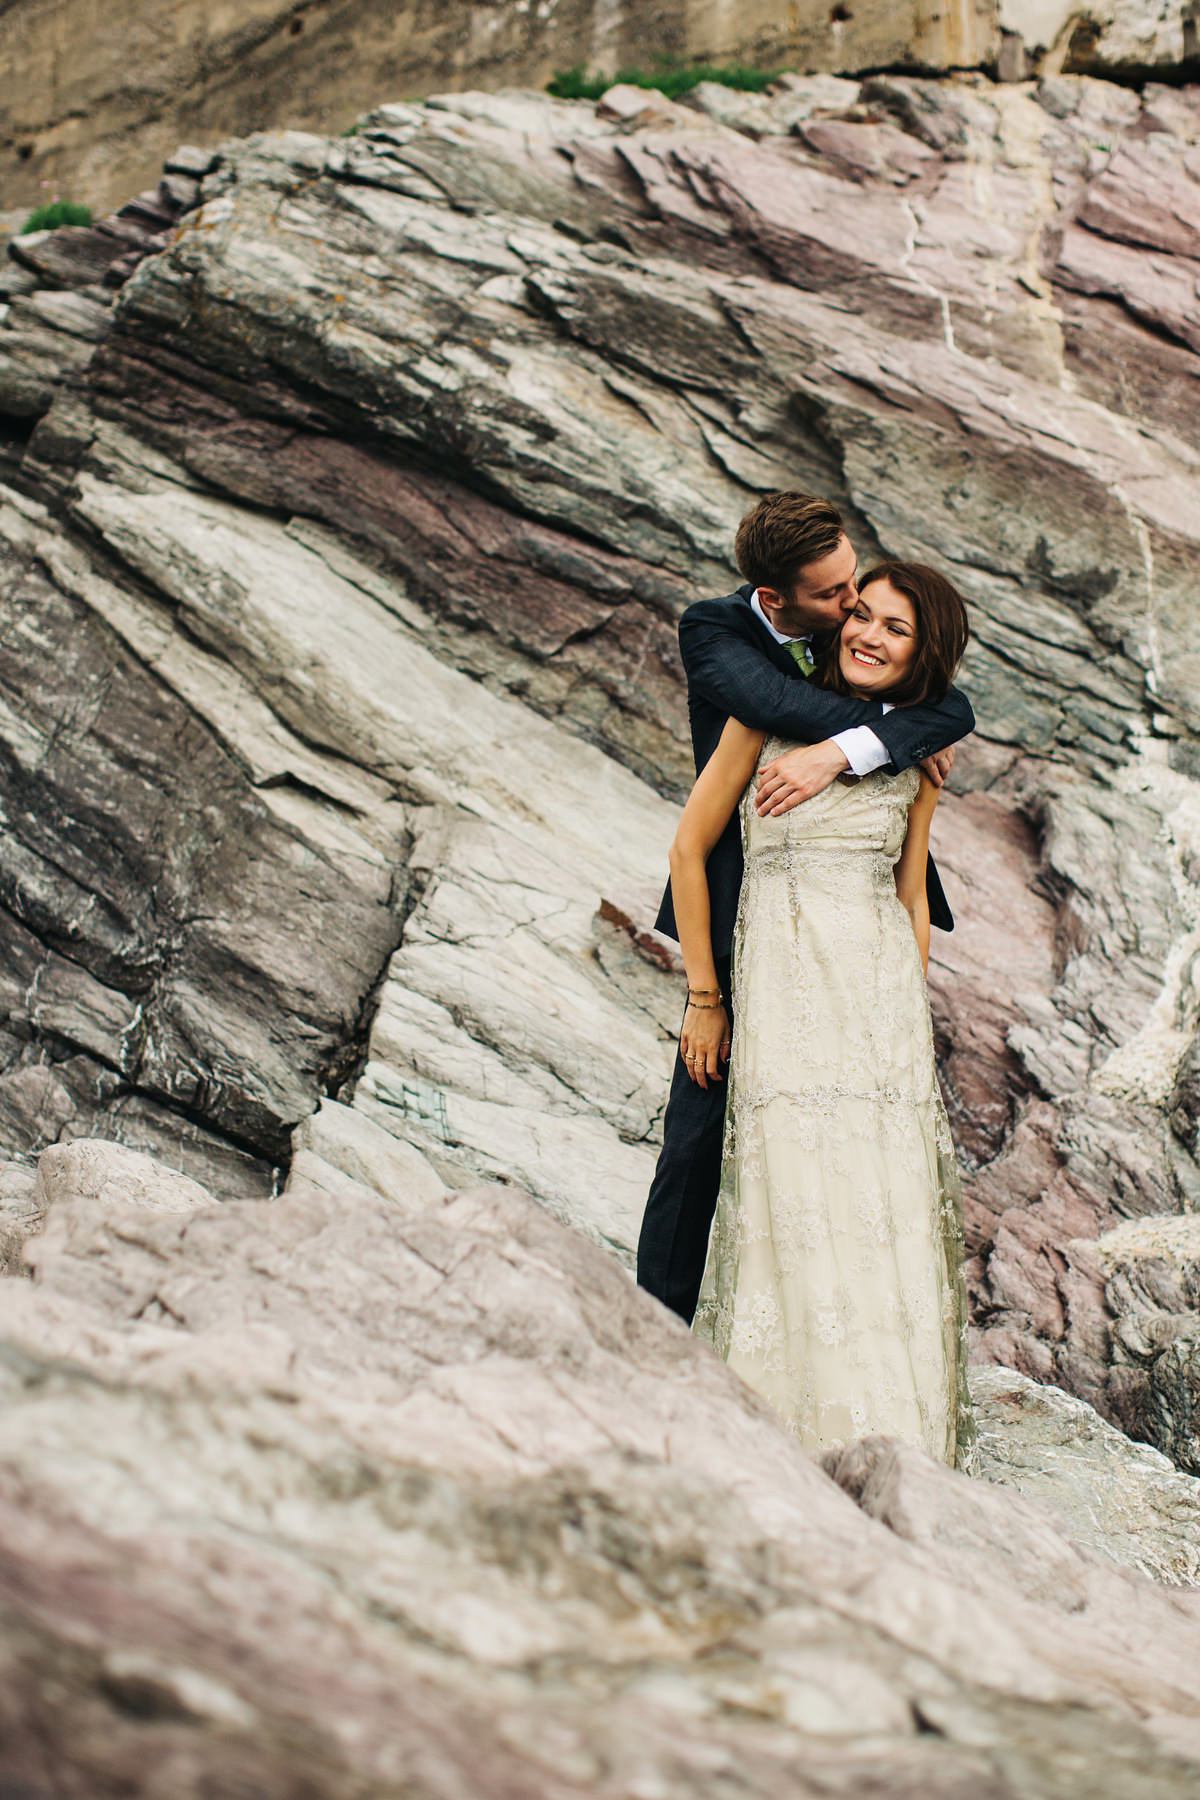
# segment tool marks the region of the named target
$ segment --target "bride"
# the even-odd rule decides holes
[[[840,780],[786,814],[759,816],[754,807],[755,771],[782,746],[732,719],[687,802],[671,853],[672,891],[690,994],[680,1050],[691,1077],[704,1087],[731,1056],[722,1182],[694,1328],[773,1406],[806,1448],[821,1453],[867,1432],[899,1436],[960,1467],[968,1465],[973,1436],[966,1382],[966,1316],[960,1200],[949,1128],[937,1081],[925,975],[930,944],[925,868],[930,825],[939,790],[917,769]],[[948,580],[923,565],[887,562],[862,578],[857,605],[819,655],[814,679],[828,687],[897,705],[939,698],[950,682],[969,633],[962,599]],[[745,860],[733,954],[734,1038],[719,993],[710,935],[705,859],[740,804]]]

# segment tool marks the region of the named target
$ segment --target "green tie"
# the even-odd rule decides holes
[[[795,639],[788,642],[786,646],[788,652],[796,662],[801,672],[806,678],[812,674],[815,666],[806,641],[799,639]]]

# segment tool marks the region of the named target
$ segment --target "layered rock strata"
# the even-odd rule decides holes
[[[383,95],[406,97],[447,89],[542,87],[558,72],[580,67],[608,77],[620,70],[735,63],[766,71],[829,72],[986,69],[1005,81],[1065,71],[1176,79],[1197,57],[1197,13],[1189,0],[965,0],[935,8],[909,0],[854,0],[853,6],[821,0],[742,0],[736,9],[712,0],[661,0],[652,8],[610,0],[556,0],[555,4],[462,0],[436,7],[418,0],[249,0],[229,11],[188,0],[141,0],[109,13],[86,0],[6,0],[0,44],[0,189],[5,207],[34,206],[54,191],[103,209],[153,179],[162,161],[181,140],[213,145],[225,136],[282,127],[340,132]]]
[[[653,1158],[679,997],[669,950],[647,929],[689,757],[673,623],[689,596],[728,590],[733,523],[763,488],[804,484],[837,498],[865,562],[884,549],[944,566],[969,596],[975,636],[964,675],[982,724],[934,828],[960,928],[938,944],[932,984],[947,1090],[969,1179],[969,1233],[980,1352],[1127,1419],[1109,1382],[1113,1317],[1095,1239],[1124,1219],[1197,1205],[1194,1084],[1198,678],[1193,621],[1199,115],[1195,91],[1058,80],[1035,88],[875,78],[861,84],[793,83],[768,100],[703,89],[691,110],[623,89],[598,108],[510,94],[382,108],[346,141],[287,135],[228,145],[168,244],[112,294],[83,274],[14,269],[0,340],[0,408],[7,422],[2,861],[6,1031],[0,1113],[10,1154],[81,1132],[124,1136],[229,1195],[267,1189],[297,1123],[332,1096],[414,1145],[451,1181],[499,1175],[627,1255]],[[28,343],[51,330],[63,351],[31,419]]]
[[[1113,1510],[1103,1551],[1056,1505],[1051,1437],[1074,1447],[1105,1429],[1077,1402],[1067,1423],[1025,1437],[1026,1462],[1041,1462],[1039,1499],[960,1476],[886,1440],[865,1440],[823,1474],[735,1377],[602,1253],[510,1189],[443,1192],[429,1167],[359,1120],[345,1135],[355,1175],[332,1194],[299,1177],[279,1200],[217,1203],[161,1166],[103,1143],[52,1147],[38,1170],[44,1230],[27,1245],[35,1281],[0,1281],[0,1610],[3,1614],[0,1773],[11,1792],[188,1800],[215,1793],[550,1800],[584,1796],[987,1796],[989,1800],[1185,1800],[1200,1777],[1197,1592],[1153,1583],[1128,1564],[1170,1554],[1200,1484],[1173,1474],[1173,1523],[1159,1473],[1159,1534]],[[1144,1458],[1099,1453],[1095,1466],[1111,1498],[1145,1488]],[[1010,1382],[980,1402],[1017,1453]],[[333,1154],[343,1121],[326,1121],[320,1141]]]

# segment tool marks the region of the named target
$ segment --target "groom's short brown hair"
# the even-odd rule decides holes
[[[766,493],[741,520],[735,538],[735,554],[738,567],[747,582],[790,596],[804,566],[832,553],[845,533],[840,514],[830,501],[791,490]]]

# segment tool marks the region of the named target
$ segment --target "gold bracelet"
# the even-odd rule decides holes
[[[722,1010],[724,1005],[722,1000],[707,1002],[698,1002],[692,999],[689,994],[687,1006],[696,1010]]]
[[[721,991],[719,987],[708,989],[699,989],[689,986],[687,991],[689,995],[698,994],[703,996],[720,995]]]

